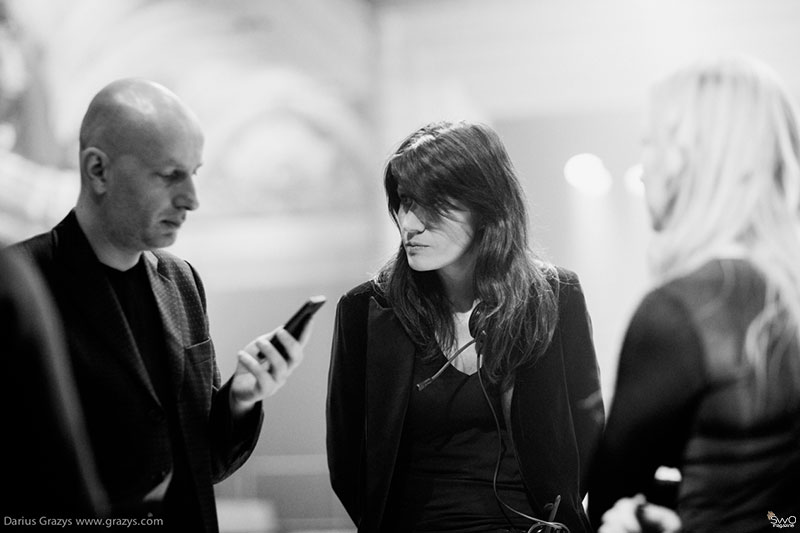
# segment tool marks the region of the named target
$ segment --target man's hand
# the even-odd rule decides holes
[[[603,522],[597,533],[647,533],[651,532],[678,533],[681,529],[681,521],[677,514],[668,508],[648,503],[642,494],[640,494],[632,498],[623,498],[617,501],[615,505],[605,513],[602,518]]]
[[[311,324],[307,324],[299,341],[295,339],[281,327],[252,341],[237,355],[238,361],[231,388],[230,400],[231,410],[235,417],[243,415],[261,400],[272,395],[285,383],[289,376],[302,362],[304,358],[303,348],[306,344],[311,332]],[[275,334],[288,353],[288,359],[285,359],[269,340]]]

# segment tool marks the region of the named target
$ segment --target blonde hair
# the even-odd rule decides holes
[[[655,272],[663,281],[691,272],[711,260],[727,257],[739,257],[748,261],[763,274],[767,290],[764,308],[748,327],[745,352],[762,377],[766,374],[768,343],[777,336],[784,340],[800,340],[800,147],[797,113],[786,91],[774,73],[764,65],[750,58],[736,57],[703,62],[677,72],[654,87],[651,108],[654,127],[667,139],[668,148],[677,152],[682,163],[675,176],[671,211],[652,244],[651,262]]]

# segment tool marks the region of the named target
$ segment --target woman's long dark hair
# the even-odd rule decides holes
[[[508,155],[498,135],[490,128],[481,124],[444,122],[427,125],[405,139],[386,165],[384,183],[390,213],[396,223],[401,200],[397,187],[424,209],[442,216],[450,208],[466,209],[471,213],[474,232],[472,246],[476,252],[474,289],[478,302],[475,333],[485,331],[487,335],[482,350],[486,375],[493,382],[508,387],[516,369],[535,360],[549,346],[557,320],[557,275],[553,266],[535,257],[528,246],[528,221],[525,197]],[[410,268],[402,243],[397,253],[379,272],[375,281],[413,341],[424,348],[424,357],[436,357],[442,348],[447,352],[457,348],[453,311],[436,272],[419,272]]]

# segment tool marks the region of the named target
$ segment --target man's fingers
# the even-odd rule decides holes
[[[240,364],[248,371],[252,374],[257,374],[260,370],[260,368],[262,372],[265,369],[262,366],[263,363],[257,359],[258,356],[255,357],[246,351],[241,349],[237,354],[237,358]]]
[[[304,356],[304,352],[302,348],[302,341],[298,342],[293,336],[281,328],[276,331],[276,335],[280,343],[282,344],[288,355],[288,362],[289,370],[291,371],[303,361]],[[304,337],[308,331],[308,327],[301,336]]]
[[[265,368],[270,375],[277,381],[285,379],[289,372],[289,366],[287,362],[266,336],[260,338],[256,341],[256,345],[267,364]],[[284,330],[283,334],[289,335]],[[281,329],[278,334],[283,330]]]

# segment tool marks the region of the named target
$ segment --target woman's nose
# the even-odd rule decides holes
[[[415,234],[423,232],[425,230],[425,226],[420,217],[418,216],[413,208],[410,209],[401,207],[401,208],[398,212],[398,219],[400,228],[403,234]]]

